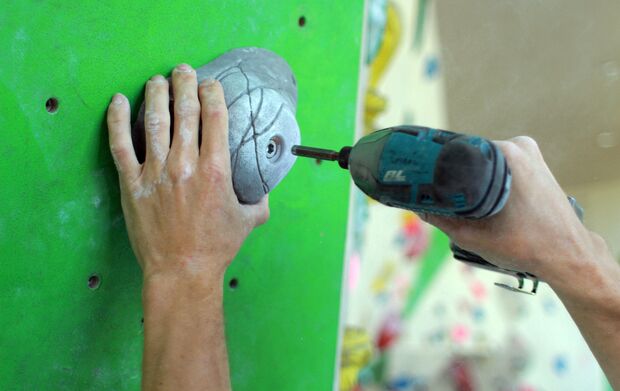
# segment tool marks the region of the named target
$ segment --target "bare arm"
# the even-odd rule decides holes
[[[143,298],[145,335],[142,386],[143,390],[230,390],[230,385],[222,303],[224,273],[251,229],[267,221],[269,213],[267,198],[256,206],[241,205],[237,200],[232,185],[228,139],[228,119],[221,86],[218,82],[205,82],[198,86],[195,71],[185,64],[173,70],[172,83],[175,100],[173,113],[169,112],[169,85],[166,79],[158,75],[147,81],[145,122],[147,145],[146,161],[139,165],[132,146],[130,131],[130,108],[126,98],[118,93],[108,108],[108,122],[110,146],[119,174],[122,204],[131,244],[144,274]],[[173,142],[170,146],[170,115],[174,115]],[[202,145],[198,146],[198,125],[202,121]]]
[[[490,261],[506,268],[526,271],[536,275],[551,286],[563,302],[613,386],[620,389],[620,303],[620,268],[600,236],[587,230],[579,220],[567,201],[566,196],[549,170],[534,140],[527,137],[520,137],[507,141],[496,142],[505,154],[513,174],[513,189],[507,204],[502,212],[486,220],[467,222],[430,216],[426,220],[446,232],[461,247],[480,254]]]

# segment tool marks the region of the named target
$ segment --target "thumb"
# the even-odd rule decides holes
[[[244,213],[253,226],[255,228],[267,222],[270,216],[269,203],[269,196],[265,195],[257,204],[251,205],[242,205]]]

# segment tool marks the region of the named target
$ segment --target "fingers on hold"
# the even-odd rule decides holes
[[[195,71],[188,64],[180,64],[173,72],[172,81],[173,79],[175,125],[174,126],[175,137],[173,143],[178,149],[186,151],[194,151],[196,157],[198,153],[198,143],[197,138],[200,115],[200,104],[198,99],[197,86],[197,79]]]
[[[223,88],[219,82],[214,80],[205,80],[200,84],[199,91],[199,95],[202,107],[201,112],[203,128],[202,145],[202,150],[207,157],[215,155],[229,161],[228,125],[228,112],[225,101]]]
[[[169,101],[169,96],[168,92],[169,88],[167,80],[160,75],[156,75],[147,82],[146,91],[145,129],[149,132],[158,134],[164,130],[169,130],[170,119],[168,103]]]
[[[210,79],[202,81],[199,87],[199,93],[203,108],[203,114],[205,114],[209,117],[218,117],[223,114],[227,114],[226,110],[221,110],[226,108],[223,89],[221,83],[216,80]]]
[[[160,164],[164,162],[168,154],[170,139],[169,131],[170,127],[170,116],[168,104],[169,100],[168,88],[169,89],[167,80],[162,75],[156,75],[147,82],[146,91],[146,104],[144,122],[146,132],[147,154],[146,160],[151,164],[155,163]]]
[[[179,116],[179,118],[199,116],[200,108],[197,93],[197,77],[195,71],[188,64],[181,64],[173,70],[172,78],[173,90],[175,98],[175,114]]]
[[[130,117],[130,109],[128,99],[121,94],[116,94],[113,98],[109,106],[107,113],[107,120],[109,135],[110,150],[118,170],[122,177],[126,176],[129,180],[138,174],[140,166],[136,157],[131,138]]]
[[[212,81],[201,84],[201,100],[204,104],[203,115],[214,125],[218,125],[221,127],[227,127],[228,123],[228,111],[226,105],[223,88],[221,84],[217,81]]]

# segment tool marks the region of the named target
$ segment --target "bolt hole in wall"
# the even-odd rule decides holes
[[[89,275],[87,286],[88,284],[88,288],[92,290],[98,289],[101,283],[101,279],[99,275],[95,274],[94,274],[90,276]]]
[[[306,24],[306,17],[304,16],[300,16],[298,20],[298,23],[299,27],[304,27]]]
[[[53,97],[52,97],[47,100],[45,104],[46,110],[48,113],[53,114],[57,112],[59,107],[59,102],[57,98]]]
[[[232,289],[236,289],[238,287],[239,283],[237,278],[232,278],[229,282],[229,287]]]

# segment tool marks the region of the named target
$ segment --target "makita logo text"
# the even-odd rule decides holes
[[[383,179],[384,181],[405,182],[406,178],[403,173],[403,170],[388,170],[390,171],[386,171],[386,172]]]

